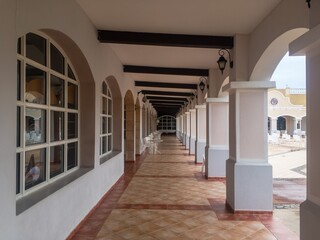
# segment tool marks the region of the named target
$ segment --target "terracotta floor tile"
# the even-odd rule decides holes
[[[287,216],[283,214],[279,215],[283,220],[269,214],[233,214],[226,207],[225,202],[226,190],[225,179],[215,180],[206,180],[201,172],[201,165],[195,165],[195,156],[189,155],[189,151],[174,137],[163,136],[164,142],[158,145],[159,154],[152,155],[148,154],[138,157],[136,162],[125,162],[125,175],[103,199],[96,209],[79,228],[72,239],[77,240],[105,239],[116,240],[134,239],[141,240],[189,240],[193,239],[210,240],[224,240],[228,239],[237,240],[293,240],[298,239],[297,235],[286,227],[282,222]],[[274,197],[276,204],[290,204],[301,200],[299,195],[302,190],[298,187],[304,185],[303,181],[288,181],[279,179],[273,182],[276,189]]]

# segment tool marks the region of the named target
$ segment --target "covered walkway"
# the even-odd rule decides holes
[[[194,156],[188,154],[188,150],[178,141],[175,135],[165,135],[156,155],[146,154],[141,156],[135,163],[131,162],[126,163],[124,176],[118,182],[106,195],[70,236],[69,239],[137,239],[141,240],[162,239],[222,239],[260,239],[264,240],[275,239],[299,239],[297,235],[288,229],[279,218],[270,214],[247,213],[233,214],[225,208],[225,193],[226,189],[224,180],[206,180],[201,173],[201,165],[194,164]]]

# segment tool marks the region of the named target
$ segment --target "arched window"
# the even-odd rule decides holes
[[[80,111],[79,106],[79,83],[69,60],[57,44],[42,34],[29,33],[18,39],[17,52],[17,137],[16,177],[17,179],[16,192],[19,196],[24,195],[49,183],[79,168],[79,115]]]
[[[176,121],[175,117],[169,115],[165,115],[160,117],[157,119],[157,130],[164,132],[171,133],[176,131]]]
[[[109,87],[105,81],[104,80],[102,84],[101,101],[101,110],[100,117],[101,121],[100,132],[100,156],[102,157],[106,155],[111,152],[112,152],[112,145],[113,147],[112,138],[112,120],[113,122],[112,115],[112,97],[111,92]]]

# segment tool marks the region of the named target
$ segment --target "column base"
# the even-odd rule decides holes
[[[300,205],[300,239],[303,240],[312,240],[318,237],[315,236],[320,236],[320,206],[308,200],[307,200]]]
[[[190,138],[190,143],[189,154],[194,155],[195,153],[195,145],[196,139],[194,138]]]
[[[206,153],[207,159],[207,164],[206,177],[209,178],[224,178],[226,175],[226,162],[229,156],[229,149],[227,148],[223,149],[223,148],[210,147],[206,147],[207,155]]]
[[[232,208],[234,212],[240,212],[244,211],[257,212],[255,211],[264,212],[273,212],[273,193],[272,170],[272,166],[267,163],[236,162],[236,161],[232,159],[228,159],[226,163],[226,177],[227,199],[227,204]]]
[[[203,161],[203,156],[205,153],[206,142],[205,141],[201,142],[203,141],[197,141],[196,139],[195,145],[196,143],[195,156],[195,163],[202,163]]]

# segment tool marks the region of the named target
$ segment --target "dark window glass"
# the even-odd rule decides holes
[[[28,33],[26,36],[26,56],[31,59],[43,65],[46,65],[46,39],[43,38],[37,35],[32,33]]]
[[[103,154],[107,152],[107,136],[105,136],[101,138],[101,154]]]
[[[19,100],[20,102],[21,98],[21,61],[18,60],[17,63],[17,100]]]
[[[108,133],[112,133],[112,118],[110,117],[108,117]]]
[[[32,66],[28,65],[26,67],[26,84],[25,101],[27,102],[41,104],[46,104],[46,73],[43,71]]]
[[[17,107],[17,119],[16,134],[16,146],[19,147],[21,146],[21,139],[20,135],[21,131],[21,108],[19,107]]]
[[[16,155],[16,194],[19,194],[21,192],[20,188],[21,180],[21,176],[20,167],[21,159],[20,155],[22,154],[18,153]]]
[[[17,53],[21,54],[21,50],[22,52],[21,47],[21,38],[19,38],[17,42]]]
[[[70,83],[68,83],[68,108],[74,109],[78,109],[78,89],[77,85]]]
[[[107,122],[107,117],[102,117],[101,119],[102,123],[101,121],[102,127],[102,132],[100,133],[105,134],[107,133],[107,125],[108,127]]]
[[[46,111],[44,110],[33,108],[26,108],[25,119],[25,141],[26,145],[31,145],[35,144],[44,143],[46,138]]]
[[[110,99],[108,99],[108,115],[112,115],[112,100]]]
[[[76,80],[75,76],[70,66],[68,64],[68,77],[74,80]]]
[[[50,47],[51,55],[50,54],[51,65],[51,69],[52,69],[62,74],[66,73],[65,72],[65,60],[63,56],[59,50],[53,45],[51,43]]]
[[[56,141],[60,141],[64,139],[64,113],[62,112],[55,111],[51,111],[51,116],[50,114],[51,119],[50,134],[50,140],[51,142]]]
[[[107,114],[108,112],[108,99],[104,97],[102,99],[102,114]]]
[[[78,136],[78,114],[74,113],[68,113],[68,139],[77,138]]]
[[[50,94],[50,100],[51,106],[64,107],[64,80],[53,75],[51,75]]]
[[[69,170],[77,166],[78,152],[77,154],[78,150],[77,151],[78,147],[77,142],[73,142],[75,143],[69,143],[68,146],[68,152],[67,157],[68,155],[67,164],[67,170]]]
[[[112,135],[109,135],[108,138],[108,151],[107,149],[108,152],[112,150]]]
[[[104,82],[103,81],[102,92],[104,95],[107,95],[108,91],[108,88],[106,83]]]
[[[26,158],[25,165],[25,188],[26,190],[43,182],[46,180],[46,150],[44,147],[43,149],[39,149],[25,152],[25,160]]]
[[[50,178],[52,178],[64,172],[64,146],[62,145],[58,145],[60,146],[54,146],[50,148]]]

